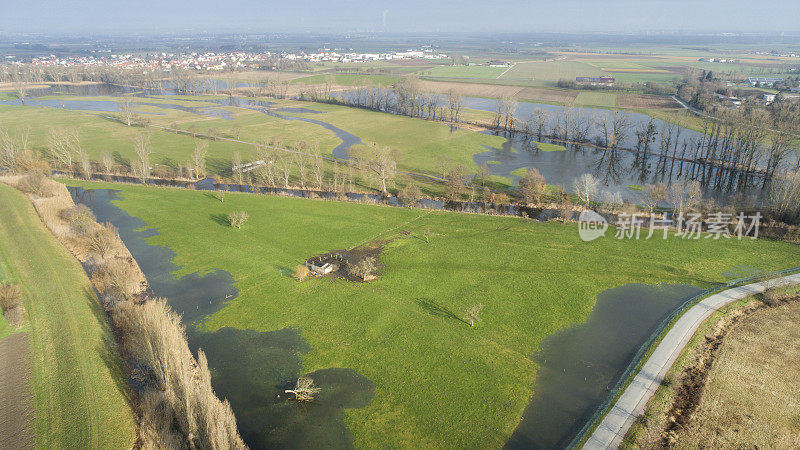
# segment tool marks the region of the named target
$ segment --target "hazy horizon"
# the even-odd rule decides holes
[[[61,33],[83,33],[250,32],[394,32],[403,33],[426,32],[595,33],[643,34],[662,32],[695,33],[799,33],[800,27],[795,15],[786,13],[798,7],[795,1],[783,0],[755,4],[739,0],[697,2],[690,0],[652,0],[647,2],[632,0],[594,0],[534,1],[504,0],[492,2],[468,0],[458,2],[444,1],[433,4],[420,0],[339,1],[334,4],[325,0],[260,2],[252,0],[226,2],[203,0],[144,0],[135,5],[117,0],[44,0],[5,5],[0,20],[0,32]]]

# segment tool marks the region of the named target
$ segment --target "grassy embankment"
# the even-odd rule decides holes
[[[376,383],[375,398],[367,407],[347,411],[346,420],[358,447],[501,447],[514,430],[532,393],[537,367],[529,358],[548,334],[585,320],[601,291],[627,283],[690,283],[701,285],[725,279],[720,273],[738,264],[769,268],[797,266],[800,248],[782,243],[765,241],[663,240],[621,241],[608,237],[587,244],[580,240],[575,226],[558,223],[532,223],[518,219],[279,197],[231,194],[222,203],[203,192],[70,181],[88,187],[113,187],[123,190],[118,206],[160,231],[149,241],[175,250],[180,275],[217,268],[232,272],[240,296],[204,323],[209,332],[224,327],[264,331],[297,327],[313,349],[303,356],[304,372],[331,367],[352,368]],[[299,283],[288,276],[292,269],[306,258],[322,252],[349,247],[368,240],[389,237],[403,229],[415,236],[392,241],[381,258],[383,278],[365,285],[323,278]],[[223,225],[213,218],[241,208],[252,216],[240,231]],[[483,321],[471,328],[459,319],[464,308],[483,302]],[[430,229],[430,244],[418,236]]]
[[[791,448],[800,445],[798,422],[800,410],[794,401],[799,387],[796,365],[786,363],[796,361],[800,353],[798,342],[800,303],[796,302],[765,309],[758,298],[752,297],[731,304],[711,316],[703,323],[684,349],[647,405],[643,416],[635,422],[625,437],[623,448],[638,448],[659,445],[663,439],[662,434],[669,422],[667,415],[675,400],[684,372],[689,366],[697,367],[699,358],[708,358],[708,336],[718,339],[722,324],[730,330],[725,335],[711,367],[699,400],[698,408],[684,428],[678,429],[674,445],[678,447],[744,448],[757,447]],[[790,295],[798,295],[798,287],[780,289]],[[749,315],[742,317],[743,311],[759,308]],[[738,316],[738,323],[730,326],[731,318]]]
[[[99,302],[81,265],[45,228],[27,198],[13,188],[0,184],[0,259],[5,277],[22,288],[26,312],[24,329],[30,336],[33,368],[32,381],[36,421],[36,446],[43,448],[127,448],[133,446],[135,435],[134,416],[127,398],[127,387],[122,370],[121,361],[114,347],[114,340]]]

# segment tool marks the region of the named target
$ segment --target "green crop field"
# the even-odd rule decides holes
[[[499,80],[516,81],[531,81],[534,85],[549,86],[553,86],[561,79],[573,80],[577,77],[582,76],[588,77],[609,75],[603,71],[592,65],[577,61],[547,61],[545,62],[529,62],[519,63],[515,65],[506,73]]]
[[[482,78],[495,79],[505,72],[510,68],[502,67],[476,66],[436,66],[424,70],[418,73],[423,76],[430,77],[453,78],[469,78],[484,79]]]
[[[530,358],[545,337],[572,324],[585,321],[601,291],[629,283],[689,283],[701,286],[724,279],[723,272],[739,264],[769,269],[797,266],[800,248],[790,244],[760,240],[617,240],[607,236],[589,243],[580,241],[576,226],[553,222],[537,223],[514,218],[303,199],[230,193],[222,203],[202,191],[69,181],[70,185],[122,190],[118,206],[160,232],[148,241],[171,248],[180,267],[177,276],[219,268],[231,272],[240,295],[202,324],[205,332],[227,327],[263,331],[296,328],[312,349],[302,356],[304,372],[333,367],[351,368],[376,384],[374,399],[364,408],[347,410],[345,419],[357,448],[481,448],[502,446],[513,432],[532,393],[538,367]],[[326,278],[296,282],[288,273],[311,255],[393,236],[404,230],[409,234],[388,244],[380,259],[382,278],[366,284]],[[246,210],[251,218],[239,231],[222,224],[213,218],[237,210]],[[483,302],[482,321],[472,328],[459,319],[464,308]],[[429,244],[420,234],[430,231]]]
[[[588,91],[581,91],[578,95],[575,101],[575,105],[594,106],[608,108],[617,108],[617,93]]]
[[[24,330],[30,335],[33,373],[31,377],[35,419],[36,445],[40,448],[131,448],[135,441],[135,421],[127,396],[127,387],[121,367],[122,363],[114,348],[114,339],[98,299],[80,263],[45,228],[27,198],[13,188],[0,184],[0,260],[7,279],[21,287],[26,311]]]

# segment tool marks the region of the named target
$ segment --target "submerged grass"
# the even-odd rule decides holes
[[[304,372],[331,367],[352,368],[376,383],[375,399],[365,408],[348,410],[346,420],[358,447],[501,447],[514,430],[532,393],[537,367],[529,358],[548,334],[586,319],[601,291],[629,283],[687,283],[703,286],[723,280],[722,272],[739,263],[768,269],[796,266],[800,251],[795,245],[766,241],[656,239],[635,241],[606,238],[587,243],[580,240],[575,226],[558,223],[535,223],[513,218],[230,193],[223,204],[205,192],[98,183],[68,182],[87,187],[109,187],[122,190],[118,206],[160,232],[149,241],[175,250],[178,275],[218,268],[232,273],[240,296],[204,323],[209,332],[225,327],[263,331],[297,328],[313,349],[303,356]],[[309,256],[390,236],[404,230],[411,234],[389,244],[381,258],[381,279],[365,284],[332,279],[314,279],[299,283],[290,277],[291,270]],[[251,219],[238,231],[213,219],[234,210],[246,210]],[[464,308],[483,303],[482,321],[472,329],[461,320]]]

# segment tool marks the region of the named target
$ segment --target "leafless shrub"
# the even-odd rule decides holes
[[[571,202],[570,202],[568,198],[564,197],[558,207],[558,217],[564,222],[565,222],[571,219],[573,210],[573,206]]]
[[[104,259],[110,255],[118,243],[118,230],[112,223],[105,223],[102,227],[91,234],[88,243],[90,251],[101,258]]]
[[[284,392],[294,394],[295,400],[307,402],[313,401],[318,392],[319,394],[320,388],[316,387],[313,380],[307,376],[302,376],[297,380],[295,389],[288,389]]]
[[[134,271],[134,267],[125,260],[117,258],[113,258],[103,262],[92,274],[91,278],[94,285],[98,291],[104,295],[108,303],[128,300],[134,297],[139,291],[139,282]]]
[[[16,285],[8,283],[4,284],[0,284],[0,306],[3,312],[4,313],[21,305],[21,289]]]
[[[519,185],[520,191],[526,204],[535,203],[539,202],[546,189],[546,184],[545,179],[536,168],[528,168],[524,176],[519,181]]]
[[[231,227],[234,227],[240,230],[242,226],[249,218],[248,212],[241,210],[243,211],[237,211],[229,213],[228,218]]]
[[[368,256],[354,263],[348,264],[347,269],[348,274],[366,281],[369,277],[373,276],[373,272],[375,271],[376,267],[376,260],[374,257]]]
[[[415,184],[409,184],[404,187],[398,192],[398,197],[401,202],[404,206],[416,206],[421,198],[422,194],[420,190]]]
[[[465,309],[464,315],[463,319],[469,323],[471,327],[474,327],[475,322],[481,322],[480,314],[483,308],[483,303],[479,303]]]
[[[305,265],[298,265],[295,269],[292,276],[299,281],[302,281],[309,276],[310,271],[309,270]]]
[[[22,324],[24,312],[24,308],[21,302],[21,289],[17,286],[13,284],[0,284],[0,307],[6,320],[12,327],[16,327]]]
[[[775,289],[766,289],[762,294],[761,299],[764,304],[771,307],[779,305],[783,300],[782,295]]]
[[[30,173],[21,179],[18,186],[23,192],[44,198],[53,196],[52,191],[47,183],[47,179],[43,173],[37,171]]]
[[[68,222],[73,231],[78,234],[85,234],[91,229],[96,222],[96,217],[89,207],[83,204],[78,204],[73,207],[61,211],[61,218],[67,222]]]

